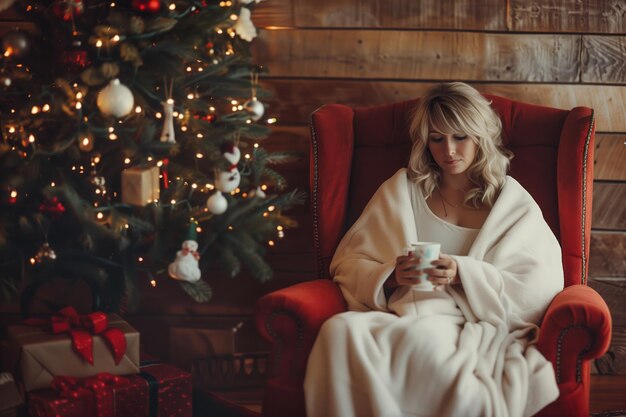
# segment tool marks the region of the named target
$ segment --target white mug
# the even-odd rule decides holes
[[[420,262],[417,269],[421,271],[424,269],[435,267],[430,263],[433,261],[439,259],[441,244],[434,242],[419,242],[411,244],[411,251],[413,252],[413,256],[420,258]],[[418,283],[411,287],[415,290],[426,291],[432,291],[434,287],[432,283],[428,279],[428,275],[422,272],[418,280]]]

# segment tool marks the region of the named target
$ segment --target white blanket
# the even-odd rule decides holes
[[[395,260],[406,246],[419,241],[407,186],[411,186],[403,168],[380,187],[370,201],[361,216],[341,241],[331,264],[331,273],[341,289],[351,311],[333,317],[324,324],[309,358],[304,387],[308,417],[482,416],[507,417],[532,415],[558,397],[558,390],[552,366],[534,347],[540,321],[550,301],[564,286],[560,247],[531,196],[510,176],[467,256],[453,256],[458,264],[462,286],[439,286],[433,292],[414,291],[409,287],[401,287],[386,301],[382,285],[395,267]]]

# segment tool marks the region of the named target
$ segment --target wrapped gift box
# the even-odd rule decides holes
[[[93,365],[89,363],[73,349],[71,337],[66,333],[53,334],[43,326],[16,325],[8,327],[8,339],[9,343],[7,367],[16,375],[23,384],[26,391],[48,387],[56,375],[80,377],[87,377],[106,372],[117,375],[133,374],[139,372],[139,354],[140,346],[139,333],[125,321],[115,314],[108,314],[109,327],[120,329],[124,333],[126,341],[126,352],[117,365],[115,362],[114,355],[104,339],[99,335],[93,335]]]
[[[122,203],[140,206],[144,206],[154,201],[159,199],[160,193],[160,188],[159,181],[160,171],[157,166],[148,168],[142,167],[132,167],[122,171],[121,181]]]
[[[23,403],[22,398],[18,390],[12,375],[9,373],[0,373],[0,417],[12,417],[17,416],[18,407]]]
[[[114,384],[107,388],[108,392],[93,392],[77,389],[75,395],[71,392],[59,392],[49,389],[32,391],[29,395],[28,401],[29,417],[89,417],[93,416],[122,417],[192,417],[192,392],[191,375],[169,364],[153,364],[140,367],[140,374],[121,377],[123,384]]]

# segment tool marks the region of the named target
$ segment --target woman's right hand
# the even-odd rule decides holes
[[[396,266],[393,274],[393,277],[397,286],[411,286],[416,284],[423,273],[423,272],[418,269],[420,262],[420,258],[413,255],[413,252],[409,252],[408,255],[401,255],[396,258]]]

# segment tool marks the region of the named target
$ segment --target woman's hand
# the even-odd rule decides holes
[[[417,284],[420,278],[425,271],[418,270],[420,262],[420,258],[413,255],[413,252],[409,252],[408,255],[404,255],[396,257],[396,267],[392,275],[391,279],[395,281],[396,286],[411,286]]]
[[[460,283],[460,279],[458,275],[458,267],[456,261],[451,256],[441,253],[439,259],[432,262],[433,268],[424,269],[424,272],[429,275],[429,280],[435,285],[452,285]]]

